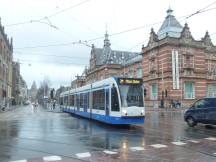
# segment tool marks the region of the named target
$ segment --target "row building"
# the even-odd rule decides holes
[[[103,48],[96,48],[93,44],[90,55],[90,63],[89,68],[86,68],[81,76],[77,77],[77,80],[72,82],[72,87],[74,88],[113,76],[120,76],[129,78],[134,77],[143,79],[146,93],[145,100],[146,106],[155,107],[171,107],[173,102],[179,103],[183,106],[187,106],[198,99],[207,96],[212,96],[216,97],[216,46],[213,45],[209,33],[206,32],[201,40],[194,40],[187,22],[183,27],[178,21],[173,14],[173,10],[169,8],[167,11],[167,15],[165,19],[157,33],[156,33],[152,27],[150,34],[149,40],[146,46],[142,46],[141,52],[134,53],[125,51],[120,51],[112,50],[110,41],[109,41],[107,32],[106,31]]]
[[[18,63],[14,63],[13,60],[13,42],[12,37],[9,41],[9,39],[6,33],[5,34],[4,26],[1,25],[1,20],[0,22],[0,108],[4,107],[8,107],[8,106],[13,103],[11,102],[17,98],[17,95],[20,95],[20,90],[17,89],[17,87],[22,79],[20,77],[20,68]],[[22,84],[24,83],[23,81]]]

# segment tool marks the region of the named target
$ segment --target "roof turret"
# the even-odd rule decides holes
[[[179,38],[182,30],[184,28],[181,25],[176,19],[173,15],[173,11],[169,6],[169,9],[167,11],[167,15],[164,21],[157,34],[159,40],[164,38],[168,36],[171,37]]]

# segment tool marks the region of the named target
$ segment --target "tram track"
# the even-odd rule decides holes
[[[60,144],[69,145],[73,145],[71,144],[60,142],[53,141],[47,140],[36,139],[28,138],[18,138],[21,139],[30,140],[34,140],[42,142],[47,142]],[[158,132],[162,133],[160,131],[156,131],[156,130],[152,128],[148,128],[148,130],[152,130],[150,132],[152,133],[148,133],[149,138],[150,137],[154,134],[154,136],[156,139],[160,139],[160,141],[164,141],[164,137],[163,139],[161,139],[161,135],[157,134],[157,137],[155,137],[155,133],[152,132],[155,131],[153,132]],[[207,152],[197,150],[193,150],[194,152],[198,152],[206,155],[214,157],[213,155]],[[169,139],[170,142],[173,141],[173,138],[169,136],[171,135],[169,133],[165,133],[166,135],[166,141],[168,141]],[[111,132],[113,135],[113,133],[117,134],[126,135],[128,136],[129,134],[129,136],[132,135],[130,131],[130,133],[126,133],[120,132],[122,133]],[[103,149],[96,147],[91,147],[93,146],[89,147],[92,149],[96,149],[98,151],[103,151],[104,149],[103,147]],[[189,138],[181,137],[182,142],[183,141],[185,141],[189,140]],[[191,148],[189,147],[184,146],[180,146],[178,147],[183,147],[188,149],[191,150]],[[92,136],[98,136],[98,134],[94,135]],[[85,135],[88,136],[89,138],[89,135]],[[143,134],[142,137],[144,137]],[[134,137],[134,134],[133,135]],[[136,135],[137,137],[137,134]]]
[[[119,129],[114,127],[114,131],[113,132],[113,127],[107,126],[102,125],[95,122],[89,121],[92,123],[87,126],[92,125],[91,129],[87,131],[86,130],[78,132],[73,132],[75,133],[71,135],[79,135],[79,137],[89,137],[100,136],[102,135],[100,134],[105,134],[109,131],[109,134],[117,134],[127,136],[138,136],[142,138],[145,138],[145,136],[152,137],[163,143],[163,141],[169,142],[173,141],[173,137],[171,133],[168,132],[169,128],[172,128],[169,126],[175,127],[180,125],[178,124],[184,124],[184,122],[180,123],[172,120],[171,122],[167,123],[164,119],[160,120],[161,123],[162,121],[164,126],[168,126],[166,130],[162,131],[158,129],[151,128],[150,122],[145,122],[147,123],[143,126],[135,126],[128,130],[129,129],[121,129],[120,128],[121,132],[116,132]],[[73,144],[51,140],[45,140],[34,138],[16,137],[17,140],[21,139],[28,140],[34,140],[48,143],[48,142],[52,143],[68,145],[72,145]],[[20,149],[31,151],[34,151],[40,153],[45,153],[50,155],[54,155],[52,153],[48,151],[48,152],[42,150],[34,149],[30,149],[27,147],[14,146],[5,144],[0,144],[1,146],[5,146]],[[178,147],[182,147],[187,149],[188,150],[206,155],[213,157],[215,157],[215,156],[209,153],[204,151],[200,151],[193,148],[189,147],[186,145],[182,146],[175,146]],[[62,134],[62,129],[53,127],[48,130],[55,130],[54,133],[57,133],[57,136],[61,134]],[[104,132],[99,131],[98,134],[96,131],[94,135],[95,124],[97,128],[98,127],[103,127],[103,128],[105,132]],[[202,132],[188,132],[194,135],[197,134],[202,135],[206,137],[210,137],[209,136]],[[103,151],[105,149],[103,148],[95,147],[91,146],[90,149],[95,149],[99,151]],[[180,138],[183,142],[184,139],[186,141],[191,139],[185,136],[181,136]],[[73,129],[67,128],[67,132],[66,132],[65,136],[68,136],[72,133],[69,131]],[[57,154],[60,156],[70,158],[75,158],[72,156],[66,156],[61,154]],[[33,133],[35,133],[30,130],[31,129],[27,130],[22,129],[21,131],[25,131]],[[161,133],[163,133],[166,138],[167,139],[165,139],[161,137]],[[85,135],[81,135],[84,133],[89,133],[87,132],[91,130],[90,134]],[[207,130],[208,134],[212,134],[212,131],[208,131]],[[141,127],[142,131],[139,130]],[[39,130],[38,128],[35,132]],[[121,151],[120,148],[119,151]],[[39,128],[41,127],[36,127]],[[123,132],[126,131],[128,132]]]

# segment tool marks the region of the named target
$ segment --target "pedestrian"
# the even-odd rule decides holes
[[[52,112],[53,108],[53,104],[51,100],[50,102],[50,109]]]
[[[53,111],[55,108],[56,101],[54,99],[53,104]]]

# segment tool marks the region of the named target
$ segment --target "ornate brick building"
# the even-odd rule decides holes
[[[5,33],[4,28],[1,24],[1,21],[0,23],[0,106],[4,105],[10,101],[11,101],[12,97],[12,67],[13,49],[12,38],[10,41]]]
[[[103,48],[96,48],[93,44],[92,46],[90,60],[90,66],[88,70],[86,72],[86,83],[90,83],[107,78],[112,76],[127,75],[124,71],[123,69],[127,67],[125,66],[128,66],[127,62],[132,58],[134,58],[138,56],[140,54],[124,51],[122,51],[112,50],[110,46],[111,46],[111,44],[108,38],[108,35],[106,31],[104,42],[104,44]]]
[[[207,96],[216,96],[216,46],[214,46],[207,31],[201,40],[195,40],[191,34],[188,24],[185,24],[184,27],[179,23],[173,15],[173,11],[169,8],[165,19],[157,34],[151,29],[150,37],[147,46],[142,46],[142,54],[111,50],[107,32],[105,35],[104,46],[103,48],[96,48],[92,44],[90,63],[90,68],[86,72],[84,76],[86,76],[85,84],[106,78],[112,76],[119,76],[143,78],[147,94],[145,98],[146,106],[160,107],[170,107],[172,102],[179,102],[183,106],[187,106],[199,98]]]
[[[162,106],[169,107],[172,101],[178,101],[184,106],[191,104],[195,100],[205,96],[216,96],[216,46],[213,45],[208,31],[201,40],[195,40],[191,34],[188,24],[185,24],[183,28],[172,14],[172,10],[170,8],[167,12],[167,16],[157,34],[156,34],[152,28],[147,46],[142,48],[142,61],[143,77],[146,89],[147,88],[146,105],[155,107]]]

